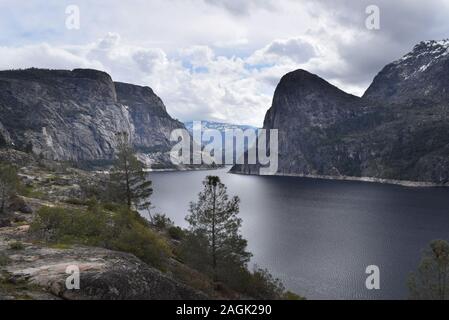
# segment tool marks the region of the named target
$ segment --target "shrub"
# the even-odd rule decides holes
[[[305,298],[294,293],[290,291],[285,291],[282,297],[282,300],[305,300]]]
[[[0,252],[0,266],[6,266],[10,261],[9,257],[5,255],[6,254]]]
[[[148,264],[162,269],[166,258],[169,253],[169,249],[165,241],[149,228],[136,221],[130,221],[130,225],[120,230],[116,239],[112,241],[111,246],[112,249],[131,253],[140,258],[140,259]]]
[[[22,242],[18,241],[14,242],[13,242],[9,244],[9,249],[12,250],[23,250],[24,248],[24,246]]]
[[[152,218],[152,223],[155,228],[161,231],[164,230],[165,230],[174,225],[174,222],[168,217],[164,214],[155,214]]]
[[[42,191],[35,189],[36,188],[30,185],[26,185],[28,186],[21,187],[19,190],[19,194],[26,197],[40,199],[45,199],[46,197],[45,193],[42,192]]]
[[[268,270],[255,267],[254,271],[253,271],[249,280],[247,291],[250,295],[256,299],[280,299],[283,295],[285,289],[283,285],[279,279],[275,278],[270,274]]]
[[[168,228],[168,233],[171,238],[175,240],[182,240],[184,236],[184,232],[180,227],[174,226],[172,226]]]
[[[149,265],[162,269],[166,259],[170,253],[169,248],[163,238],[149,228],[148,222],[137,213],[122,207],[112,212],[96,203],[92,203],[87,210],[70,209],[57,207],[52,208],[43,207],[38,211],[35,219],[31,225],[31,232],[40,238],[53,244],[80,244],[104,247],[113,250],[117,250],[134,254]]]

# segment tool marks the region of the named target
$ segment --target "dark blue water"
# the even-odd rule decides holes
[[[282,280],[287,288],[312,299],[407,299],[407,277],[418,265],[422,251],[432,239],[449,239],[449,188],[414,188],[362,182],[334,181],[289,177],[263,177],[228,174],[225,170],[209,171],[179,172],[165,172],[151,173],[155,191],[152,199],[155,206],[154,212],[165,213],[179,225],[187,226],[184,218],[188,211],[189,202],[197,198],[197,194],[202,188],[201,182],[206,175],[219,175],[228,188],[229,195],[238,195],[241,199],[241,216],[243,220],[243,234],[248,240],[249,249],[254,253],[253,262],[267,269]],[[365,267],[373,264],[380,267],[380,290],[367,290],[365,286]]]

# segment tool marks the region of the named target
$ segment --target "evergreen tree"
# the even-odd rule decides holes
[[[443,240],[435,240],[430,243],[430,250],[425,251],[417,271],[410,276],[409,281],[410,299],[426,300],[449,300],[449,243]]]
[[[185,218],[190,225],[190,231],[198,237],[205,239],[208,246],[203,252],[207,255],[207,263],[211,267],[214,280],[216,281],[226,272],[228,268],[245,268],[252,254],[246,251],[247,241],[243,239],[239,232],[242,221],[238,216],[240,199],[236,197],[229,199],[226,187],[217,176],[207,176],[203,183],[204,189],[199,194],[198,203],[191,202],[190,207],[190,214]]]
[[[149,199],[153,192],[152,183],[144,169],[146,168],[143,163],[138,160],[132,146],[126,133],[116,133],[118,151],[116,160],[111,173],[111,180],[116,201],[127,203],[128,208],[135,208],[141,210],[149,210],[151,203]]]

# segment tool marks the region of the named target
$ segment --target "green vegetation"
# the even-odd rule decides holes
[[[10,260],[4,253],[0,252],[0,266],[5,266],[10,263]]]
[[[174,240],[181,240],[184,238],[185,234],[183,230],[180,227],[176,226],[172,226],[167,230],[170,237]]]
[[[198,202],[191,202],[190,213],[186,218],[190,225],[190,229],[184,234],[178,253],[185,263],[195,269],[211,277],[219,289],[225,286],[243,295],[259,299],[279,299],[299,297],[291,293],[286,293],[282,283],[276,279],[266,270],[256,267],[251,273],[248,269],[248,263],[252,253],[246,252],[247,241],[240,235],[241,220],[238,216],[240,199],[236,197],[229,199],[226,187],[217,176],[208,176],[203,183],[204,189],[199,195]]]
[[[137,211],[150,209],[151,181],[129,143],[126,134],[118,134],[119,154],[107,181],[99,176],[80,175],[77,179],[81,188],[80,197],[76,194],[59,198],[62,203],[55,207],[42,206],[36,213],[30,228],[31,240],[43,243],[52,248],[66,250],[78,245],[101,247],[133,254],[152,267],[168,272],[179,281],[204,292],[212,298],[298,299],[302,298],[293,293],[286,291],[281,282],[273,277],[267,270],[256,267],[251,272],[248,268],[251,255],[247,250],[247,242],[242,236],[240,232],[242,220],[238,217],[240,198],[228,196],[226,187],[217,176],[209,176],[203,183],[203,189],[199,194],[197,201],[191,203],[189,213],[186,219],[190,225],[189,229],[185,230],[175,225],[173,221],[164,214],[150,215],[150,222],[143,218]],[[21,194],[38,198],[59,199],[53,195],[46,194],[37,181],[33,185],[21,189]],[[46,186],[69,178],[63,179],[56,173],[45,181]],[[24,248],[21,242],[10,244],[10,249],[19,250]],[[0,256],[0,264],[7,264],[9,260]]]
[[[4,213],[6,204],[8,200],[11,196],[15,195],[20,185],[18,175],[15,167],[7,164],[0,164],[0,214]]]
[[[133,207],[140,210],[149,210],[151,204],[149,198],[153,192],[151,180],[148,179],[148,175],[144,170],[144,166],[137,158],[131,144],[130,144],[128,135],[125,133],[117,134],[118,153],[117,158],[111,173],[111,191],[115,198],[126,204],[130,209]]]
[[[16,241],[9,244],[9,249],[12,250],[23,250],[25,248],[22,242],[18,241]]]
[[[418,268],[417,272],[411,274],[409,278],[409,283],[410,298],[418,300],[449,300],[449,243],[443,240],[435,240],[430,243],[430,248],[423,253],[423,256]]]
[[[160,231],[165,230],[173,226],[174,226],[174,222],[168,217],[164,214],[155,214],[152,218],[151,220],[152,224],[156,229]]]
[[[190,232],[199,238],[205,240],[198,243],[198,245],[206,245],[208,246],[200,249],[204,254],[206,263],[212,271],[212,276],[215,281],[225,278],[226,271],[229,270],[228,265],[246,266],[251,256],[246,250],[247,243],[239,233],[241,223],[241,219],[237,215],[239,211],[239,197],[234,197],[229,200],[226,188],[217,176],[208,176],[203,183],[204,189],[199,195],[198,202],[192,202],[190,205],[190,214],[186,218],[190,225]]]
[[[30,229],[33,234],[51,244],[63,245],[78,244],[104,247],[109,249],[132,253],[151,266],[163,269],[166,260],[171,253],[165,240],[150,228],[147,222],[135,212],[123,207],[116,211],[109,211],[99,204],[95,204],[84,210],[69,209],[60,207],[43,207],[37,212],[37,216]]]
[[[46,195],[41,191],[32,186],[24,186],[20,188],[19,193],[24,196],[26,197],[40,199],[44,199]]]

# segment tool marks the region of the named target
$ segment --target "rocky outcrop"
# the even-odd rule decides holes
[[[374,79],[372,83],[363,96],[364,99],[373,101],[378,103],[381,102],[401,104],[420,104],[423,108],[427,104],[444,102],[446,104],[449,100],[449,77],[447,77],[449,70],[449,40],[443,40],[439,41],[424,41],[416,45],[413,50],[398,60],[385,66]]]
[[[264,129],[279,129],[279,168],[277,174],[319,177],[358,178],[366,177],[384,181],[415,181],[427,184],[449,185],[449,97],[448,93],[449,51],[449,41],[426,41],[416,46],[413,51],[397,61],[385,67],[377,76],[362,98],[355,97],[347,94],[318,77],[303,70],[298,70],[284,76],[276,89],[271,107],[265,116]],[[256,165],[238,165],[231,168],[234,173],[258,174],[260,168]]]
[[[9,264],[5,269],[8,274],[8,281],[15,283],[26,282],[31,286],[37,287],[57,297],[72,300],[90,299],[88,300],[120,300],[129,299],[136,300],[180,300],[207,299],[205,295],[174,280],[147,265],[132,255],[100,248],[82,247],[75,247],[67,249],[61,249],[47,248],[27,245],[25,249],[14,252],[9,249]],[[80,289],[67,289],[66,280],[70,274],[66,273],[67,267],[76,266],[80,273]]]
[[[12,142],[8,131],[6,129],[0,121],[0,147],[4,147],[10,145],[11,145]]]
[[[169,116],[162,102],[150,88],[120,83],[114,83],[109,75],[103,72],[88,69],[56,70],[28,69],[24,70],[0,72],[0,113],[2,114],[0,126],[0,144],[14,146],[15,148],[28,151],[47,159],[81,161],[109,160],[113,158],[116,147],[116,132],[125,132],[130,136],[136,148],[150,156],[152,152],[169,152],[169,132],[175,128],[185,128],[182,124]]]
[[[167,112],[165,106],[160,98],[155,94],[151,88],[147,87],[138,86],[130,84],[115,82],[118,102],[128,108],[131,119],[134,129],[134,137],[133,141],[136,148],[146,153],[157,152],[164,152],[170,149],[172,145],[169,139],[172,131],[179,128],[184,128],[184,125],[180,122],[171,118]]]
[[[126,299],[151,300],[184,300],[205,299],[209,298],[203,293],[192,288],[149,266],[131,254],[108,250],[103,248],[80,246],[70,246],[58,248],[41,245],[29,237],[29,225],[13,226],[9,225],[0,225],[0,299],[57,299],[80,300],[122,300]],[[67,288],[66,281],[69,275],[67,267],[78,267],[80,278],[80,289],[73,289]],[[20,242],[20,248],[13,248],[11,244]]]

